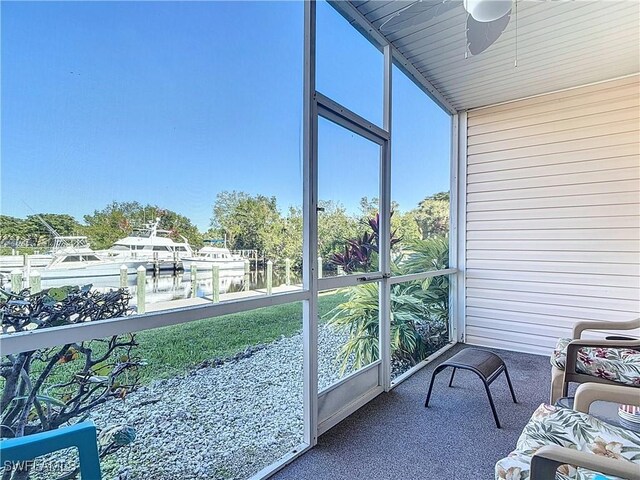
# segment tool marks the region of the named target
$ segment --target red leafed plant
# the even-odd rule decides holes
[[[362,236],[347,240],[344,248],[344,252],[333,254],[330,259],[332,264],[342,267],[345,273],[362,272],[370,271],[374,265],[376,259],[379,252],[380,237],[379,212],[373,217],[369,218],[366,222],[371,231],[363,233]],[[396,237],[396,231],[392,231],[391,234],[390,246],[392,247],[402,240]]]

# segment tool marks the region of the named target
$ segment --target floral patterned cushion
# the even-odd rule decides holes
[[[581,347],[578,352],[576,372],[602,378],[629,385],[640,386],[640,351],[631,349],[620,348]],[[567,345],[573,340],[569,338],[560,338],[551,357],[551,364],[559,369],[564,370],[566,362]]]
[[[569,409],[542,404],[535,412],[521,434],[516,446],[516,450],[507,457],[497,462],[495,468],[495,480],[529,480],[529,475],[531,458],[537,449],[546,445],[558,445],[612,458],[626,460],[640,465],[640,434],[605,423],[592,416]],[[558,469],[556,480],[594,480],[598,473],[579,467],[564,465]]]

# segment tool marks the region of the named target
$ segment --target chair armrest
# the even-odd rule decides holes
[[[13,468],[12,463],[32,460],[37,457],[75,446],[78,450],[81,479],[101,479],[100,460],[97,442],[95,425],[90,421],[85,421],[74,425],[21,437],[7,439],[0,441],[0,456],[4,468]]]
[[[593,340],[577,339],[571,341],[567,346],[567,351],[565,368],[565,372],[569,374],[576,374],[576,369],[577,355],[580,348],[583,347],[618,348],[631,348],[636,349],[640,347],[640,339],[634,340],[613,340],[597,339]]]
[[[530,480],[547,480],[556,478],[556,471],[559,466],[566,464],[583,467],[603,474],[615,476],[630,480],[640,480],[640,468],[635,464],[625,460],[617,460],[590,453],[575,450],[557,445],[550,445],[539,448],[532,457],[531,465]]]
[[[594,383],[584,383],[577,388],[574,401],[573,409],[583,413],[589,413],[589,409],[592,403],[596,401],[603,401],[629,405],[640,406],[640,391],[637,387],[618,385],[610,385]]]
[[[579,339],[583,331],[588,330],[630,330],[640,328],[640,318],[627,321],[616,321],[612,322],[608,321],[584,321],[576,323],[573,328],[572,338]]]

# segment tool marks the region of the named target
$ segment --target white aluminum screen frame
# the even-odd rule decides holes
[[[380,306],[388,302],[389,294],[384,287],[385,281],[390,275],[390,222],[388,217],[386,222],[381,220],[379,238],[381,255],[377,271],[317,279],[317,292],[338,288],[354,287],[361,284],[376,282],[379,286],[379,359],[352,373],[318,393],[316,417],[318,435],[326,431],[376,396],[385,390],[385,362],[383,359],[390,343],[389,328],[382,328],[389,323],[389,317]],[[371,168],[379,168],[379,212],[390,212],[390,190],[389,185],[390,175],[390,137],[389,132],[315,90],[312,95],[317,115],[315,122],[321,117],[346,130],[350,131],[379,146],[378,165]],[[319,163],[315,162],[316,171],[309,176],[317,182]],[[317,159],[318,151],[317,133],[312,153]],[[385,81],[385,90],[390,91],[389,76]]]
[[[390,277],[390,249],[386,248],[380,256],[380,272],[366,273],[367,280],[380,282],[380,359],[362,370],[381,367],[380,389],[350,405],[340,413],[338,420],[351,413],[383,391],[392,389],[390,378],[390,285],[442,275],[449,275],[451,279],[450,326],[453,336],[451,343],[394,381],[394,386],[456,343],[464,334],[464,271],[457,268],[464,260],[464,217],[458,213],[464,211],[464,199],[458,199],[459,186],[464,186],[463,169],[465,165],[466,130],[465,113],[459,116],[447,101],[420,75],[416,75],[412,67],[383,36],[364,31],[358,26],[367,20],[360,17],[355,27],[376,43],[384,56],[383,129],[368,121],[315,91],[316,49],[316,0],[309,0],[304,4],[304,62],[303,126],[303,290],[267,296],[262,295],[241,300],[173,309],[127,317],[0,336],[0,349],[3,355],[56,346],[62,344],[179,324],[272,306],[299,302],[303,302],[303,367],[304,443],[271,465],[256,473],[252,478],[267,478],[316,444],[318,435],[317,294],[319,290],[350,285],[352,280],[349,276],[323,279],[319,285],[317,266],[317,132],[318,104],[325,114],[335,115],[340,126],[345,119],[359,127],[366,138],[374,137],[386,144],[380,164],[380,191],[381,245],[390,245],[392,106],[392,67],[394,63],[405,72],[437,103],[452,116],[452,134],[450,194],[450,269]],[[331,5],[346,18],[361,15],[347,2],[329,1]],[[348,381],[351,376],[338,382]]]

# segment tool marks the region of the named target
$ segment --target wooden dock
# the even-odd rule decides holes
[[[190,307],[208,304],[212,304],[212,300],[209,295],[204,297],[197,297],[180,299],[146,304],[146,313],[155,312],[172,309]],[[239,300],[259,296],[265,296],[267,293],[266,289],[259,289],[229,293],[220,294],[220,302]],[[302,289],[302,285],[281,285],[272,289],[272,294],[284,293],[298,291]]]

